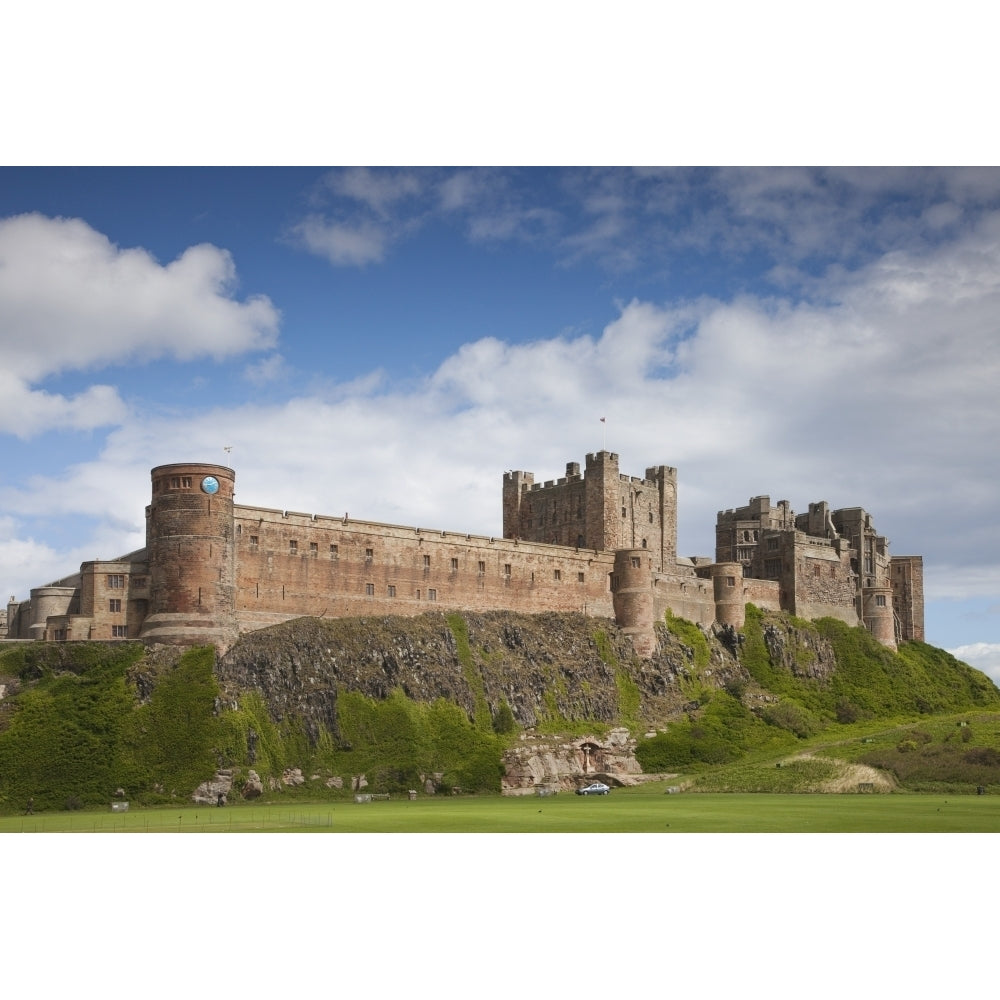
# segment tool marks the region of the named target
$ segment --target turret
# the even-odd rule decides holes
[[[862,588],[863,623],[877,641],[893,650],[897,649],[895,634],[895,620],[893,611],[892,590],[890,586],[883,587]]]
[[[711,568],[714,591],[716,621],[722,625],[729,625],[738,630],[743,628],[745,621],[745,604],[743,592],[743,565],[738,562],[715,563]]]
[[[636,652],[640,657],[649,658],[655,649],[654,608],[652,573],[652,557],[649,549],[620,549],[615,552],[614,567],[612,577],[613,605],[617,624],[631,639]]]
[[[233,496],[235,475],[232,469],[216,465],[194,463],[159,466],[152,470],[152,502],[147,511],[147,554],[150,570],[149,613],[143,623],[139,638],[147,642],[228,646],[236,636]]]

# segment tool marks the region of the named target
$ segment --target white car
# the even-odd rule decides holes
[[[599,782],[595,782],[587,786],[576,790],[576,795],[607,795],[610,790],[609,786]]]

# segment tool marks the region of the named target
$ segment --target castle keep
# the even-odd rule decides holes
[[[84,562],[78,573],[31,591],[30,600],[7,604],[8,638],[63,641],[129,639],[163,643],[231,645],[238,634],[301,616],[415,615],[430,609],[568,611],[613,618],[631,634],[639,655],[649,655],[656,643],[652,624],[667,612],[699,623],[743,627],[746,602],[808,618],[832,616],[854,625],[863,623],[883,645],[923,638],[922,559],[918,556],[889,556],[887,540],[875,532],[870,515],[860,508],[832,510],[822,501],[796,517],[785,500],[772,507],[768,496],[718,514],[715,558],[677,556],[677,472],[669,466],[650,467],[642,478],[620,474],[617,453],[587,454],[585,468],[569,462],[564,477],[536,484],[532,472],[507,472],[503,478],[503,537],[490,537],[235,504],[235,472],[228,467],[194,462],[153,468],[145,548],[113,560]]]

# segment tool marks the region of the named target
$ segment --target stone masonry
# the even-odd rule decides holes
[[[377,614],[415,615],[431,608],[461,610],[572,611],[614,619],[631,634],[638,654],[649,655],[655,642],[653,623],[667,611],[709,627],[714,623],[742,627],[746,602],[811,618],[830,615],[866,627],[885,645],[923,637],[922,561],[919,556],[889,557],[887,540],[875,532],[870,515],[860,508],[832,510],[822,501],[796,517],[786,500],[773,507],[766,496],[718,515],[715,558],[677,556],[677,471],[669,466],[650,466],[642,478],[620,474],[617,454],[603,451],[587,456],[585,468],[569,462],[565,477],[536,484],[532,472],[514,471],[503,475],[503,537],[484,536],[235,504],[235,471],[202,462],[154,467],[145,548],[114,560],[85,562],[78,573],[33,590],[27,602],[12,598],[7,607],[7,638],[58,641],[132,639],[161,643],[230,645],[238,634],[302,616],[350,617]]]

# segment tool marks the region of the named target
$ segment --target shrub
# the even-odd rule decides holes
[[[763,717],[767,723],[781,729],[787,730],[800,738],[806,738],[820,731],[822,727],[820,722],[811,712],[794,702],[784,700],[764,708]]]
[[[496,712],[493,717],[493,729],[496,734],[506,734],[511,733],[515,730],[516,725],[512,710],[505,700],[498,707]]]

